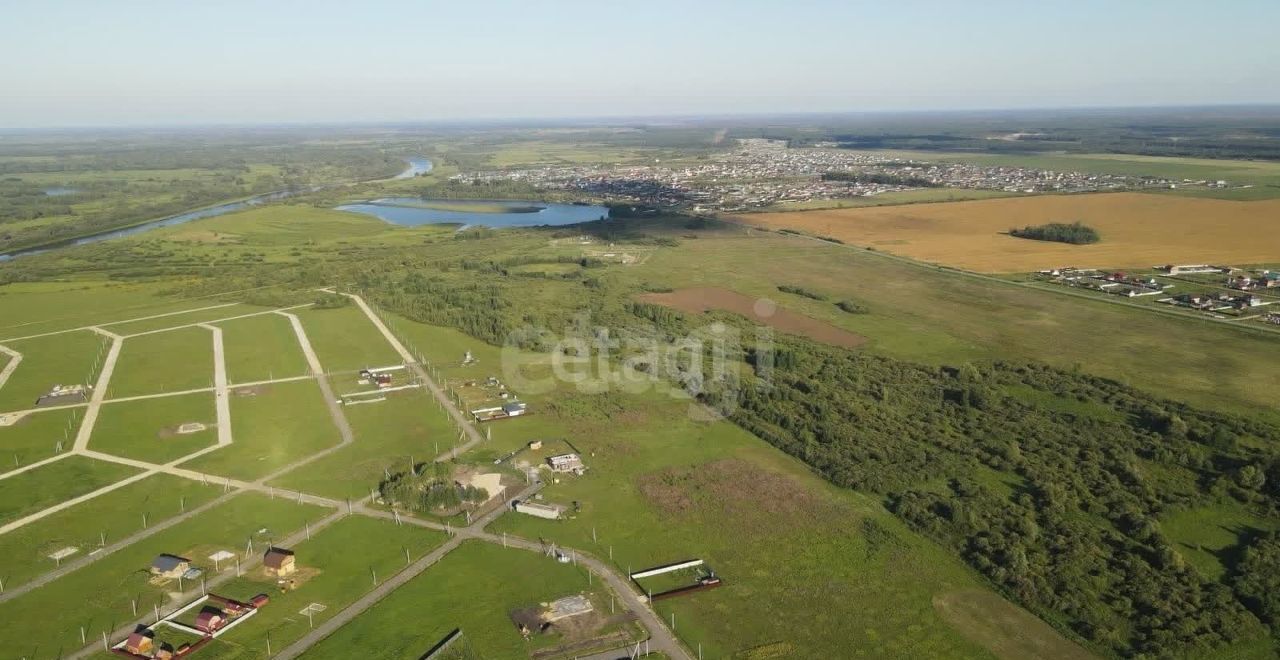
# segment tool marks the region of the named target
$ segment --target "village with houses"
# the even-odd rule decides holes
[[[1164,305],[1207,314],[1220,320],[1254,321],[1269,324],[1280,324],[1280,314],[1271,306],[1280,304],[1280,268],[1263,266],[1246,268],[1208,264],[1170,264],[1134,272],[1104,270],[1093,268],[1062,267],[1038,271],[1036,280],[1063,286]]]

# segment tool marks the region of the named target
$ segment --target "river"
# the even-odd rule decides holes
[[[305,189],[277,191],[260,195],[237,201],[198,209],[132,226],[105,231],[41,246],[17,250],[0,255],[0,263],[19,257],[46,253],[54,250],[104,241],[138,234],[159,228],[181,224],[195,220],[223,215],[266,203],[280,200],[300,194],[320,190],[322,187],[310,187]],[[411,178],[430,171],[434,167],[431,160],[421,157],[411,157],[406,159],[408,167],[393,178],[398,179]]]

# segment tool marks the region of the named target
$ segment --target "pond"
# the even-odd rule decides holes
[[[394,224],[409,226],[432,224],[460,224],[465,226],[506,227],[557,226],[596,221],[608,216],[608,209],[603,206],[502,200],[454,200],[393,197],[337,206],[337,210],[371,215]]]

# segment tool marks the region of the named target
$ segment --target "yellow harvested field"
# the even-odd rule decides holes
[[[746,224],[774,229],[791,229],[929,262],[989,273],[1024,272],[1063,266],[1098,267],[1137,267],[1168,264],[1251,264],[1280,262],[1280,200],[1244,202],[1154,194],[1113,193],[1105,194],[1035,196],[974,201],[784,213],[752,214],[731,218]],[[1098,230],[1103,239],[1094,245],[1077,245],[1021,239],[1006,235],[1010,228],[1054,222],[1080,221]]]

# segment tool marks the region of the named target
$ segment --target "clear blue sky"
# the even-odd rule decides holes
[[[345,2],[276,0],[257,1],[6,0],[0,10],[0,126],[91,125],[414,120],[734,113],[1245,103],[1280,103],[1280,1],[1080,0],[1069,2],[899,0],[886,1],[658,0],[625,3],[606,0]]]

